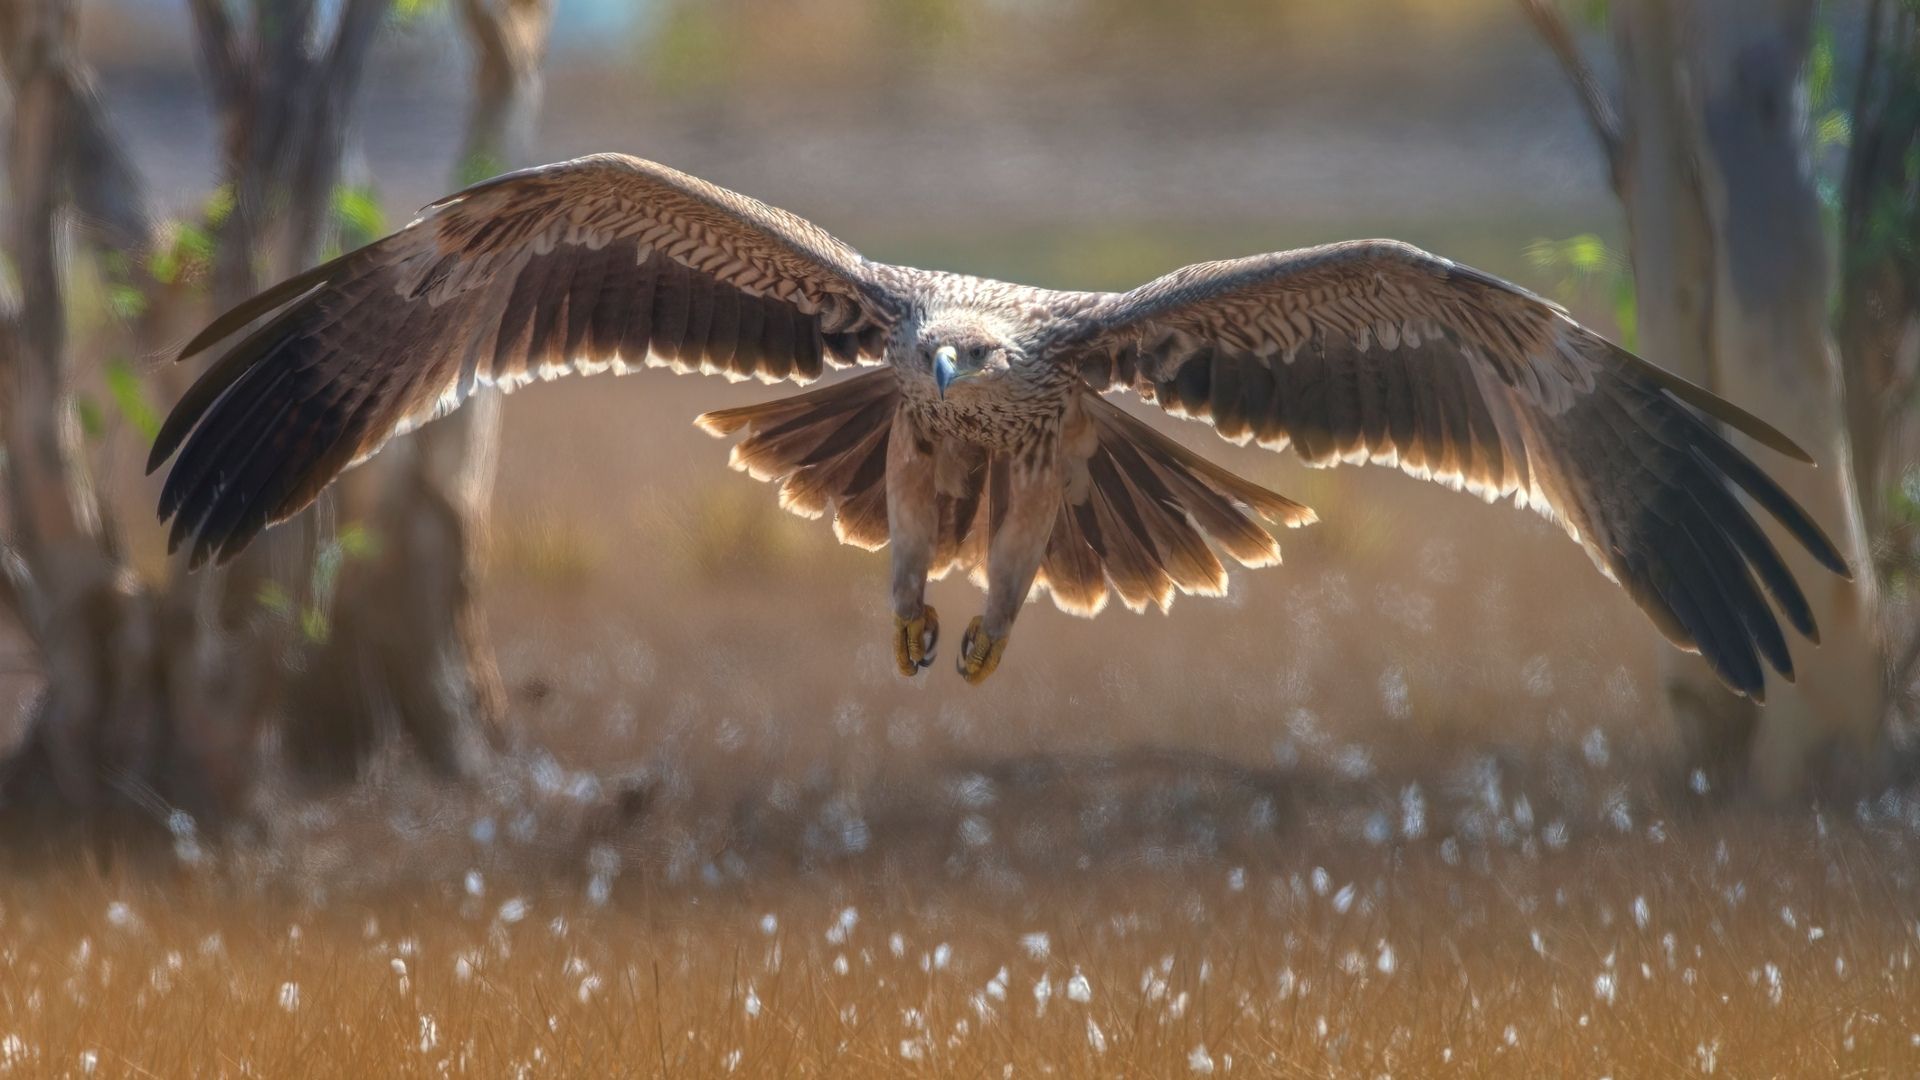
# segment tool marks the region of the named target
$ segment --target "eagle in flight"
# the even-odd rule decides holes
[[[871,261],[806,220],[653,162],[606,153],[503,175],[431,204],[404,229],[275,286],[218,318],[182,350],[189,357],[270,315],[211,364],[170,413],[151,452],[149,472],[179,452],[159,499],[173,549],[189,544],[192,565],[231,558],[265,528],[306,508],[336,476],[395,436],[456,408],[472,392],[566,374],[654,367],[807,385],[835,367],[870,369],[777,401],[703,414],[696,422],[716,436],[738,435],[732,466],[778,485],[781,505],[804,516],[830,515],[839,540],[873,550],[891,544],[894,657],[906,677],[932,663],[940,627],[924,585],[956,568],[970,570],[988,594],[957,650],[959,673],[977,684],[1000,664],[1017,614],[1036,586],[1066,612],[1091,617],[1115,594],[1128,608],[1167,607],[1175,592],[1221,595],[1228,577],[1212,545],[1246,567],[1277,564],[1280,547],[1263,523],[1308,525],[1314,511],[1209,463],[1104,398],[1128,390],[1176,415],[1208,420],[1225,439],[1293,450],[1309,463],[1378,462],[1494,500],[1506,497],[1555,519],[1678,647],[1699,652],[1730,689],[1760,699],[1767,665],[1791,679],[1793,665],[1773,605],[1800,634],[1818,640],[1807,598],[1736,488],[1836,574],[1850,573],[1842,555],[1809,515],[1716,428],[1716,420],[1802,463],[1811,457],[1766,422],[1586,330],[1555,305],[1504,281],[1396,241],[1357,241],[1185,267],[1124,293],[1058,291]]]

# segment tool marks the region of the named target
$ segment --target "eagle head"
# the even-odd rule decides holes
[[[947,318],[928,325],[919,334],[919,354],[928,366],[942,399],[958,384],[987,385],[1010,373],[1021,352],[1014,336],[988,318]]]

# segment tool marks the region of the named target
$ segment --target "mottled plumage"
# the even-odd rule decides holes
[[[965,633],[959,667],[974,682],[997,666],[1016,613],[1037,583],[1066,611],[1091,616],[1113,595],[1135,610],[1227,588],[1218,549],[1248,567],[1277,563],[1279,547],[1262,523],[1309,524],[1312,511],[1198,458],[1100,396],[1129,389],[1179,415],[1209,420],[1226,439],[1294,450],[1312,464],[1372,461],[1542,512],[1558,521],[1678,646],[1699,651],[1731,689],[1760,697],[1767,665],[1791,679],[1793,665],[1773,607],[1806,637],[1818,635],[1804,594],[1737,491],[1767,511],[1824,566],[1846,575],[1845,561],[1816,523],[1714,426],[1715,420],[1802,462],[1808,455],[1763,421],[1611,344],[1526,290],[1400,243],[1370,240],[1186,267],[1124,294],[1063,292],[871,262],[807,221],[673,170],[623,155],[598,155],[498,177],[431,205],[403,230],[275,287],[216,320],[182,351],[191,356],[268,316],[208,368],[161,428],[149,468],[178,453],[159,506],[194,563],[231,557],[264,528],[305,508],[345,468],[487,385],[505,388],[565,373],[657,367],[806,384],[837,366],[876,368],[776,402],[706,414],[698,422],[717,435],[741,434],[732,464],[778,486],[782,506],[806,516],[830,515],[841,540],[872,549],[892,544],[896,658],[907,675],[930,662],[939,624],[922,599],[926,578],[966,568],[988,587],[987,611]]]

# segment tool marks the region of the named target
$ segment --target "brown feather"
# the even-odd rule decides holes
[[[605,367],[608,362],[806,380],[821,373],[828,331],[836,335],[835,361],[881,360],[877,346],[899,312],[865,260],[818,228],[794,216],[654,164],[615,155],[601,155],[495,178],[435,203],[405,229],[264,291],[219,317],[189,343],[182,356],[200,351],[265,315],[273,317],[211,365],[162,425],[149,461],[149,472],[178,455],[159,504],[177,545],[191,541],[196,558],[232,556],[262,528],[307,506],[340,471],[378,449],[389,437],[440,415],[482,383],[510,388],[531,378]]]
[[[1291,448],[1311,463],[1373,459],[1492,498],[1509,494],[1557,518],[1672,640],[1699,650],[1731,689],[1757,697],[1764,692],[1764,666],[1791,678],[1793,664],[1768,599],[1803,633],[1817,634],[1803,593],[1732,490],[1744,490],[1824,566],[1845,576],[1847,560],[1808,514],[1710,424],[1717,420],[1790,457],[1808,461],[1804,451],[1753,415],[1581,328],[1556,307],[1499,279],[1391,241],[1362,241],[1184,268],[1127,293],[1099,299],[1054,345],[1099,391],[1128,384],[1176,414],[1211,419],[1223,437]],[[1228,531],[1196,517],[1217,540]],[[1189,498],[1189,514],[1207,501]]]

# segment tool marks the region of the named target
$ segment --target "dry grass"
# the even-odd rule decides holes
[[[771,847],[708,852],[684,884],[668,884],[670,858],[635,824],[622,841],[559,846],[545,830],[567,795],[527,796],[541,823],[529,831],[446,818],[422,825],[394,798],[288,812],[275,845],[184,863],[164,878],[71,870],[0,885],[0,1069],[20,1075],[871,1075],[1851,1075],[1910,1075],[1920,1064],[1913,829],[1920,805],[1890,796],[1857,816],[1685,813],[1686,821],[1630,821],[1638,807],[1613,807],[1613,820],[1567,820],[1498,793],[1402,799],[1384,837],[1350,838],[1327,816],[1261,808],[1258,782],[1187,761],[1164,773],[1135,765],[1019,781],[963,773],[940,804],[878,820],[856,854],[831,841],[798,844],[811,865],[783,866]]]

